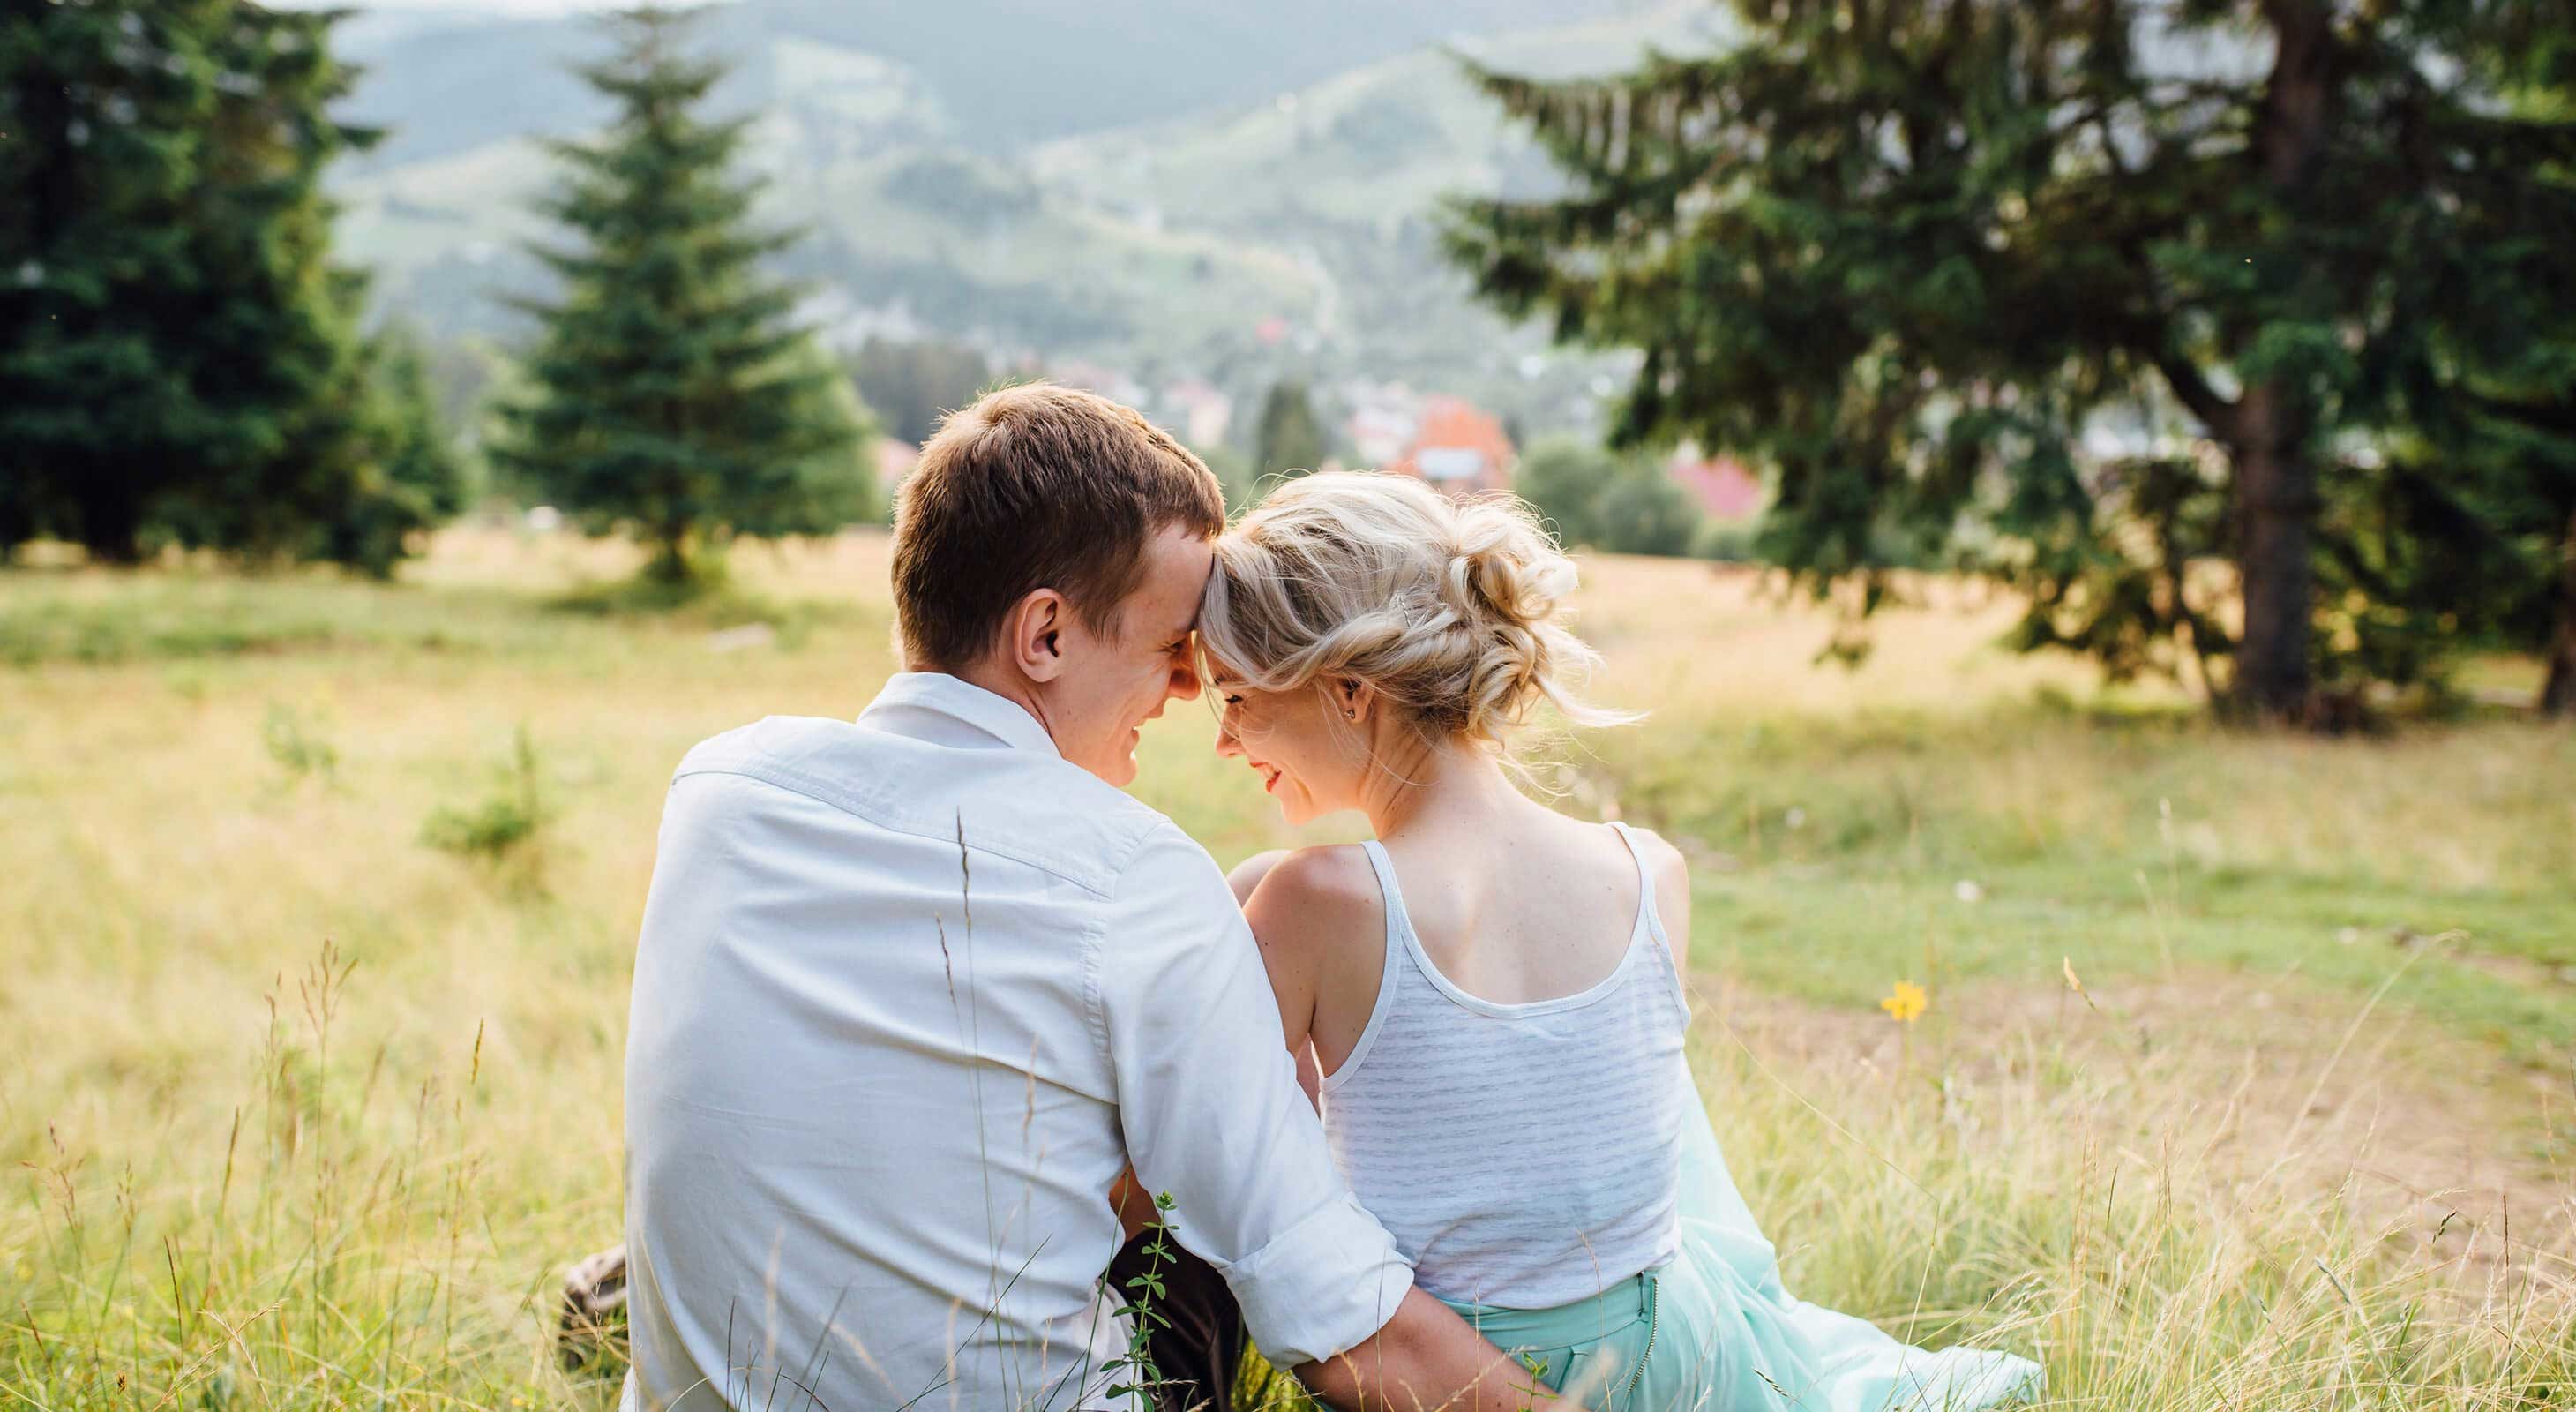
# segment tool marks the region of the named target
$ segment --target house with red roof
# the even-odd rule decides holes
[[[1517,453],[1499,420],[1460,397],[1426,396],[1410,447],[1382,468],[1386,472],[1417,477],[1454,496],[1463,497],[1490,490],[1508,490],[1512,485]]]

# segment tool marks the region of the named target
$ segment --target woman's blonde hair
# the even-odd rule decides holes
[[[1263,692],[1282,693],[1347,677],[1368,684],[1433,741],[1466,740],[1500,752],[1543,700],[1576,725],[1614,724],[1635,718],[1584,703],[1574,689],[1599,657],[1562,624],[1578,572],[1524,503],[1506,492],[1453,501],[1414,478],[1370,472],[1326,472],[1282,483],[1218,541],[1200,618],[1201,643],[1213,666]]]

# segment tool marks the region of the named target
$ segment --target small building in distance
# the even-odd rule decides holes
[[[1143,408],[1149,403],[1149,390],[1126,372],[1087,360],[1073,359],[1048,362],[1045,367],[1045,377],[1061,385],[1093,392],[1130,407]]]
[[[1416,399],[1380,388],[1372,388],[1370,400],[1358,401],[1344,429],[1358,466],[1373,469],[1388,467],[1410,448],[1421,417]]]
[[[881,494],[890,496],[910,473],[921,454],[920,446],[894,436],[880,436],[875,447],[875,466],[877,483]]]
[[[1499,420],[1461,398],[1437,395],[1425,397],[1409,444],[1403,453],[1381,467],[1384,471],[1421,478],[1451,496],[1464,497],[1491,490],[1507,490],[1512,487],[1517,453]]]
[[[1232,401],[1221,391],[1205,381],[1195,377],[1185,377],[1169,383],[1162,390],[1156,406],[1171,429],[1178,431],[1186,444],[1195,447],[1222,446],[1231,425]]]
[[[1725,522],[1739,522],[1757,518],[1764,507],[1764,490],[1758,477],[1740,461],[1728,456],[1703,456],[1694,445],[1684,444],[1668,464],[1668,472],[1709,519]]]

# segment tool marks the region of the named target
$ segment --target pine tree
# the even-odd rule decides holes
[[[227,5],[175,4],[151,19],[113,6],[21,8],[0,25],[0,263],[0,494],[8,503],[0,527],[10,544],[43,532],[78,539],[99,558],[132,561],[150,508],[195,451],[223,448],[230,427],[193,387],[194,350],[180,336],[178,309],[155,295],[197,283],[190,233],[180,219],[199,169],[190,134],[207,123],[219,100],[207,39]]]
[[[2196,662],[2249,715],[2308,717],[2321,685],[2347,690],[2383,667],[2420,668],[2420,652],[2372,649],[2423,630],[2366,601],[2374,482],[2368,441],[2417,410],[2444,340],[2473,336],[2432,318],[2450,294],[2576,229],[2576,211],[2537,176],[2576,154],[2576,122],[2499,104],[2500,57],[2550,32],[2541,0],[2393,0],[2357,9],[2320,0],[1957,0],[1947,4],[1745,0],[1746,46],[1719,58],[1650,57],[1636,73],[1597,82],[1538,82],[1480,73],[1485,89],[1533,128],[1574,188],[1562,200],[1458,202],[1449,241],[1487,296],[1513,311],[1552,315],[1562,337],[1644,351],[1615,432],[1627,442],[1690,438],[1771,466],[1778,482],[1761,547],[1820,589],[1857,578],[1875,603],[1890,559],[1946,545],[2030,596],[2021,644],[2075,646],[2121,673]],[[2191,565],[2212,556],[2232,562],[2241,628]],[[2085,435],[2128,430],[2115,456],[2083,455]],[[2469,213],[2511,220],[2509,243]]]
[[[19,8],[0,25],[0,283],[0,548],[41,531],[77,539],[102,561],[133,561],[156,539],[262,554],[328,554],[333,515],[364,512],[373,474],[367,358],[356,327],[364,279],[329,262],[331,207],[320,188],[327,163],[375,137],[328,117],[353,75],[329,54],[334,13],[275,11],[231,0],[178,0],[152,5],[101,1]]]
[[[336,512],[320,518],[327,535],[321,556],[380,577],[389,576],[413,535],[461,514],[468,499],[468,470],[441,418],[422,352],[407,334],[388,331],[367,346],[369,422],[364,429],[371,455],[364,473],[353,485],[354,492]]]
[[[1258,476],[1304,475],[1318,468],[1326,456],[1324,429],[1313,407],[1306,384],[1290,379],[1273,384],[1263,403],[1256,429],[1255,469]]]
[[[2558,578],[2554,622],[2547,650],[2547,669],[2537,706],[2543,713],[2563,718],[2576,718],[2576,510],[2571,510],[2558,541]]]
[[[603,141],[552,145],[567,168],[568,187],[543,209],[582,238],[580,249],[536,248],[564,282],[557,302],[530,306],[544,321],[542,338],[526,365],[532,395],[504,411],[511,433],[492,453],[597,533],[625,523],[654,548],[648,577],[681,586],[700,578],[699,551],[732,537],[828,532],[864,515],[870,485],[863,424],[844,376],[789,317],[796,291],[761,274],[758,263],[798,237],[751,226],[757,184],[729,175],[747,120],[711,121],[699,113],[723,66],[683,54],[688,16],[650,7],[614,16],[617,55],[578,72],[620,108]]]
[[[2576,243],[2564,221],[2576,201],[2576,161],[2561,153],[2555,161],[2536,163],[2527,181],[2484,194],[2486,204],[2468,212],[2485,247],[2513,253],[2478,267],[2477,297],[2449,300],[2439,311],[2447,329],[2459,325],[2438,415],[2420,418],[2448,451],[2441,479],[2467,504],[2492,573],[2471,590],[2497,607],[2497,636],[2506,646],[2540,653],[2546,669],[2536,704],[2543,715],[2576,721]],[[2500,66],[2498,87],[2516,94],[2520,109],[2537,116],[2576,117],[2576,24],[2552,32],[2519,36]],[[2553,231],[2534,222],[2554,214],[2562,221]]]
[[[2539,650],[2546,668],[2535,705],[2543,715],[2576,721],[2576,334],[2560,347],[2549,391],[2491,402],[2480,410],[2501,422],[2498,453],[2508,466],[2508,485],[2520,518],[2507,520],[2521,529],[2531,572],[2523,581],[2536,585],[2532,608],[2520,620],[2524,630],[2511,644]]]
[[[2525,298],[2552,297],[2563,324],[2510,358],[2454,367],[2446,411],[2424,434],[2404,441],[2387,477],[2420,553],[2389,575],[2393,589],[2436,602],[2444,626],[2488,644],[2539,655],[2545,674],[2535,704],[2542,715],[2576,719],[2576,249],[2570,249],[2554,289],[2519,289]]]
[[[2429,652],[2425,639],[2538,654],[2546,670],[2536,705],[2543,714],[2576,718],[2576,247],[2564,227],[2576,207],[2576,164],[2543,151],[2515,181],[2479,184],[2463,191],[2450,212],[2480,257],[2419,311],[2434,356],[2397,370],[2383,457],[2352,468],[2357,489],[2328,504],[2327,517],[2359,521],[2362,532],[2334,536],[2337,552],[2320,566],[2329,594],[2357,595],[2391,623],[2361,640],[2399,651]],[[2482,57],[2496,109],[2542,118],[2576,116],[2576,27],[2519,36]]]
[[[917,444],[928,440],[947,413],[969,405],[997,379],[981,353],[971,346],[935,340],[906,342],[870,337],[850,360],[850,372],[866,404],[884,421],[886,434]]]

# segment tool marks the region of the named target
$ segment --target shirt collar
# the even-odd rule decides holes
[[[860,722],[901,734],[918,734],[905,728],[904,716],[915,713],[965,724],[1010,748],[1037,751],[1060,758],[1061,752],[1040,722],[1018,703],[952,675],[936,672],[904,672],[893,675],[859,718]]]

